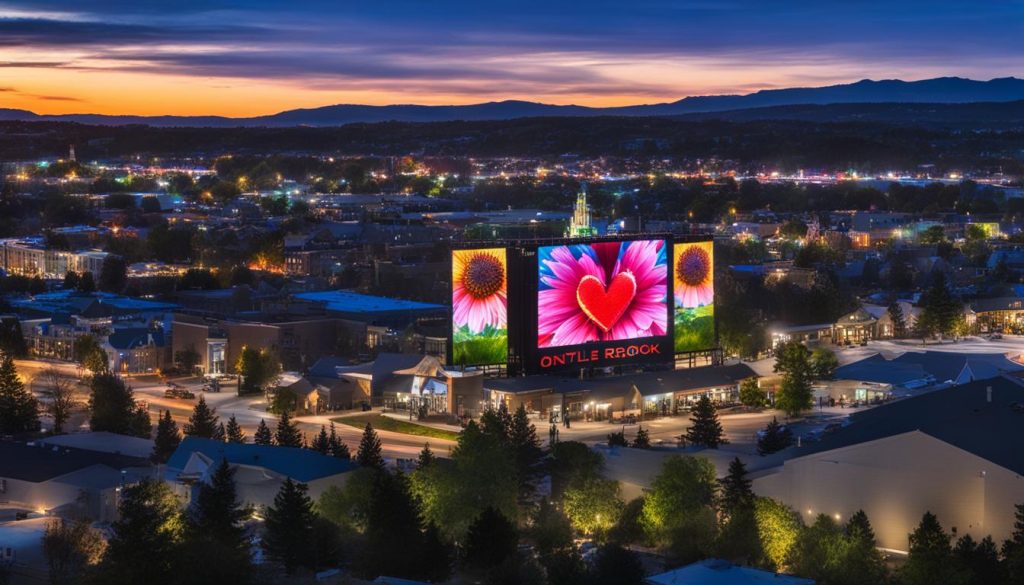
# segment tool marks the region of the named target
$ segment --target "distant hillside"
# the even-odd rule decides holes
[[[0,109],[0,121],[63,121],[97,125],[123,125],[138,124],[163,127],[249,127],[339,126],[347,124],[394,121],[401,122],[430,122],[504,120],[533,117],[628,116],[678,116],[724,112],[736,112],[723,117],[734,119],[764,119],[811,116],[827,116],[830,111],[851,116],[864,115],[868,118],[848,118],[852,120],[877,120],[871,116],[887,117],[900,114],[901,109],[883,106],[915,104],[976,104],[980,107],[991,108],[986,103],[1014,102],[1024,100],[1024,80],[1010,77],[983,81],[947,77],[909,82],[898,80],[863,80],[855,83],[813,88],[795,88],[761,91],[745,95],[698,96],[667,103],[605,108],[554,105],[524,101],[504,101],[458,106],[391,105],[385,106],[351,105],[335,105],[318,108],[291,110],[272,115],[248,118],[232,118],[213,116],[110,116],[93,114],[39,115],[26,110]],[[903,108],[903,116],[923,115],[931,121],[935,116],[964,114],[968,110],[929,108]],[[782,106],[820,106],[833,104],[876,104],[875,109],[825,110],[811,108],[777,109]],[[986,119],[983,111],[975,114],[980,119]]]
[[[1024,129],[1024,100],[1008,102],[992,102],[949,104],[943,103],[881,103],[857,104],[793,105],[688,114],[673,117],[682,120],[719,120],[737,122],[794,120],[819,123],[840,122],[858,122],[938,128],[1009,130]]]

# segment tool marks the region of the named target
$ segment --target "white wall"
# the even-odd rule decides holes
[[[1009,470],[918,431],[914,431],[879,440],[789,460],[775,473],[754,478],[753,487],[756,494],[780,500],[799,512],[806,521],[811,521],[819,514],[838,515],[843,522],[860,508],[866,512],[877,535],[879,546],[904,551],[908,549],[908,536],[927,510],[935,514],[947,532],[956,527],[958,536],[967,533],[978,540],[989,534],[1000,544],[1013,530],[1014,504],[1024,503],[1024,479]]]

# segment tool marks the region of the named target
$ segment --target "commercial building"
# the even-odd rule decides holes
[[[739,383],[744,379],[757,376],[745,363],[725,366],[710,366],[615,376],[596,377],[583,379],[540,375],[520,377],[485,379],[483,385],[487,399],[493,404],[505,403],[512,410],[523,404],[529,412],[535,412],[543,416],[559,416],[566,412],[574,420],[610,420],[629,414],[668,415],[678,413],[706,394],[716,403],[728,403],[737,400]]]
[[[96,250],[87,250],[73,251],[49,249],[45,245],[42,237],[0,240],[0,268],[9,273],[30,276],[38,276],[49,279],[61,279],[69,272],[83,273],[88,271],[98,276],[109,253]]]
[[[819,514],[827,514],[843,521],[859,510],[867,512],[881,547],[898,551],[908,551],[908,534],[914,530],[924,513],[931,511],[954,536],[970,535],[977,541],[990,535],[999,543],[1013,532],[1014,506],[1024,501],[1024,452],[1020,448],[1021,429],[1024,424],[1024,385],[1009,377],[998,377],[920,395],[853,414],[849,425],[825,436],[821,441],[793,448],[783,465],[752,473],[754,493],[783,501],[810,521]]]

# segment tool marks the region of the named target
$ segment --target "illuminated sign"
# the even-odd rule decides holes
[[[674,247],[673,260],[674,288],[674,348],[677,353],[710,349],[715,346],[714,305],[714,268],[713,241],[676,243]]]
[[[452,350],[451,363],[461,365],[484,365],[505,364],[508,352],[507,254],[504,248],[453,250],[452,255]]]

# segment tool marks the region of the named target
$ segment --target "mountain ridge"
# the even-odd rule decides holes
[[[691,96],[670,102],[609,107],[548,104],[523,100],[504,100],[462,105],[393,104],[380,106],[356,104],[340,104],[288,110],[269,115],[240,118],[221,116],[156,116],[81,114],[41,115],[28,110],[0,108],[0,121],[28,121],[73,122],[96,125],[144,125],[162,127],[283,127],[304,126],[327,127],[356,123],[393,122],[428,122],[505,120],[533,117],[597,116],[679,116],[794,106],[816,106],[842,104],[957,104],[1010,102],[1024,100],[1024,79],[1005,77],[984,81],[955,77],[940,77],[916,81],[863,79],[852,83],[817,87],[799,87],[761,90],[747,94],[729,94],[702,96]]]

